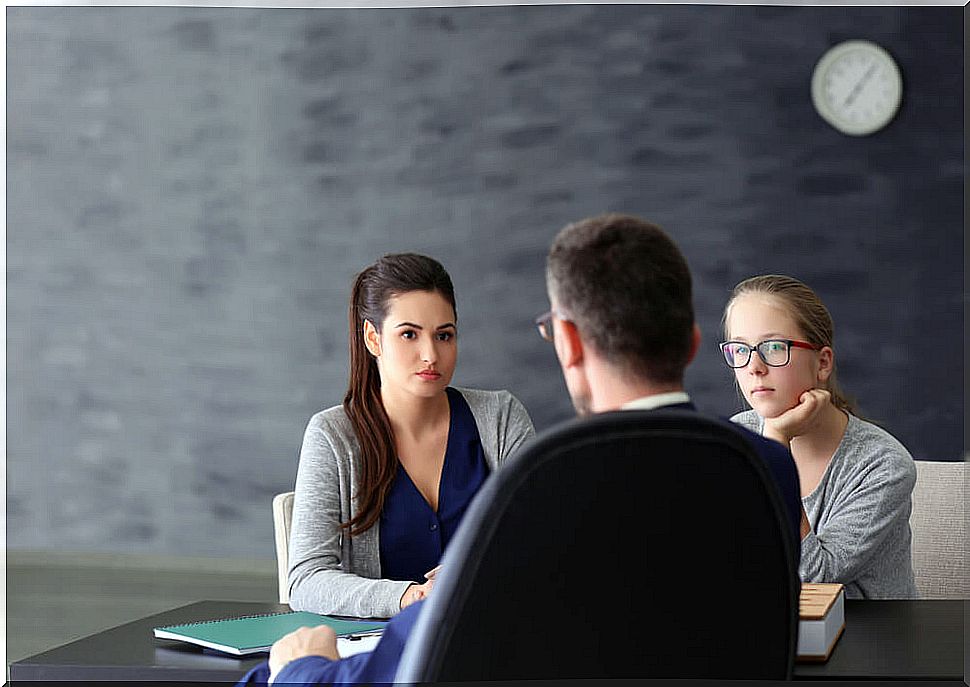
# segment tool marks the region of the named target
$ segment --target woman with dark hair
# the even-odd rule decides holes
[[[310,419],[304,438],[296,482],[290,545],[290,606],[296,610],[366,617],[389,617],[428,594],[434,581],[425,574],[434,569],[470,502],[487,477],[535,433],[524,406],[508,392],[449,388],[457,357],[457,318],[454,291],[449,275],[437,260],[418,254],[390,254],[358,273],[353,286],[349,311],[350,381],[342,404],[316,414]]]

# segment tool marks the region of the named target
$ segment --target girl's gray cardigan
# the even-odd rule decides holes
[[[359,447],[352,425],[341,405],[316,413],[310,420],[304,437],[296,481],[289,553],[290,608],[320,613],[383,618],[399,613],[401,597],[411,582],[380,579],[379,522],[363,533],[353,538],[338,526],[358,514],[355,502]],[[488,391],[458,388],[468,404],[477,425],[485,459],[490,471],[494,471],[536,432],[523,405],[507,391]]]
[[[873,424],[849,414],[845,433],[815,490],[801,500],[812,530],[801,540],[800,578],[804,582],[839,582],[844,584],[846,598],[892,599],[916,598],[917,593],[911,559],[911,496],[916,480],[915,462],[907,449],[888,432]],[[734,416],[732,420],[758,433],[763,431],[764,420],[752,410]]]

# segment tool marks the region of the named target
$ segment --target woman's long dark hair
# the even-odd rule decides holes
[[[457,316],[456,302],[452,282],[446,270],[438,261],[420,254],[403,253],[385,255],[359,273],[354,282],[349,305],[349,333],[350,371],[348,388],[343,401],[343,407],[353,426],[360,448],[360,461],[357,483],[357,515],[341,525],[354,537],[367,530],[377,522],[396,473],[398,461],[393,433],[382,401],[380,378],[376,360],[367,349],[364,340],[364,321],[368,321],[380,332],[387,314],[389,302],[393,296],[415,291],[439,292],[452,306]]]

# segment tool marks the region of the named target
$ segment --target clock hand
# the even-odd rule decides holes
[[[844,107],[849,107],[861,91],[865,84],[872,76],[876,68],[876,64],[872,63],[856,85],[855,85],[846,98],[843,104]]]

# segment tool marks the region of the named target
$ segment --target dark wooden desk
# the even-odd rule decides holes
[[[250,668],[266,658],[265,654],[246,659],[208,653],[196,646],[174,641],[155,639],[152,632],[153,627],[213,619],[290,610],[288,606],[274,603],[218,601],[201,601],[115,627],[16,662],[10,665],[10,683],[15,684],[28,681],[116,681],[235,682]],[[16,632],[16,628],[8,627],[7,632]]]
[[[152,627],[202,620],[288,610],[288,606],[271,603],[202,601],[113,628],[11,664],[10,679],[13,684],[39,680],[225,682],[235,682],[250,668],[265,657],[241,659],[204,653],[197,647],[178,642],[154,639]],[[894,679],[962,681],[964,654],[964,601],[853,601],[846,602],[846,630],[826,664],[796,664],[795,678],[811,680]]]
[[[795,679],[906,679],[963,681],[964,667],[964,600],[878,601],[846,600],[846,628],[828,660],[825,664],[797,663],[795,670]]]

